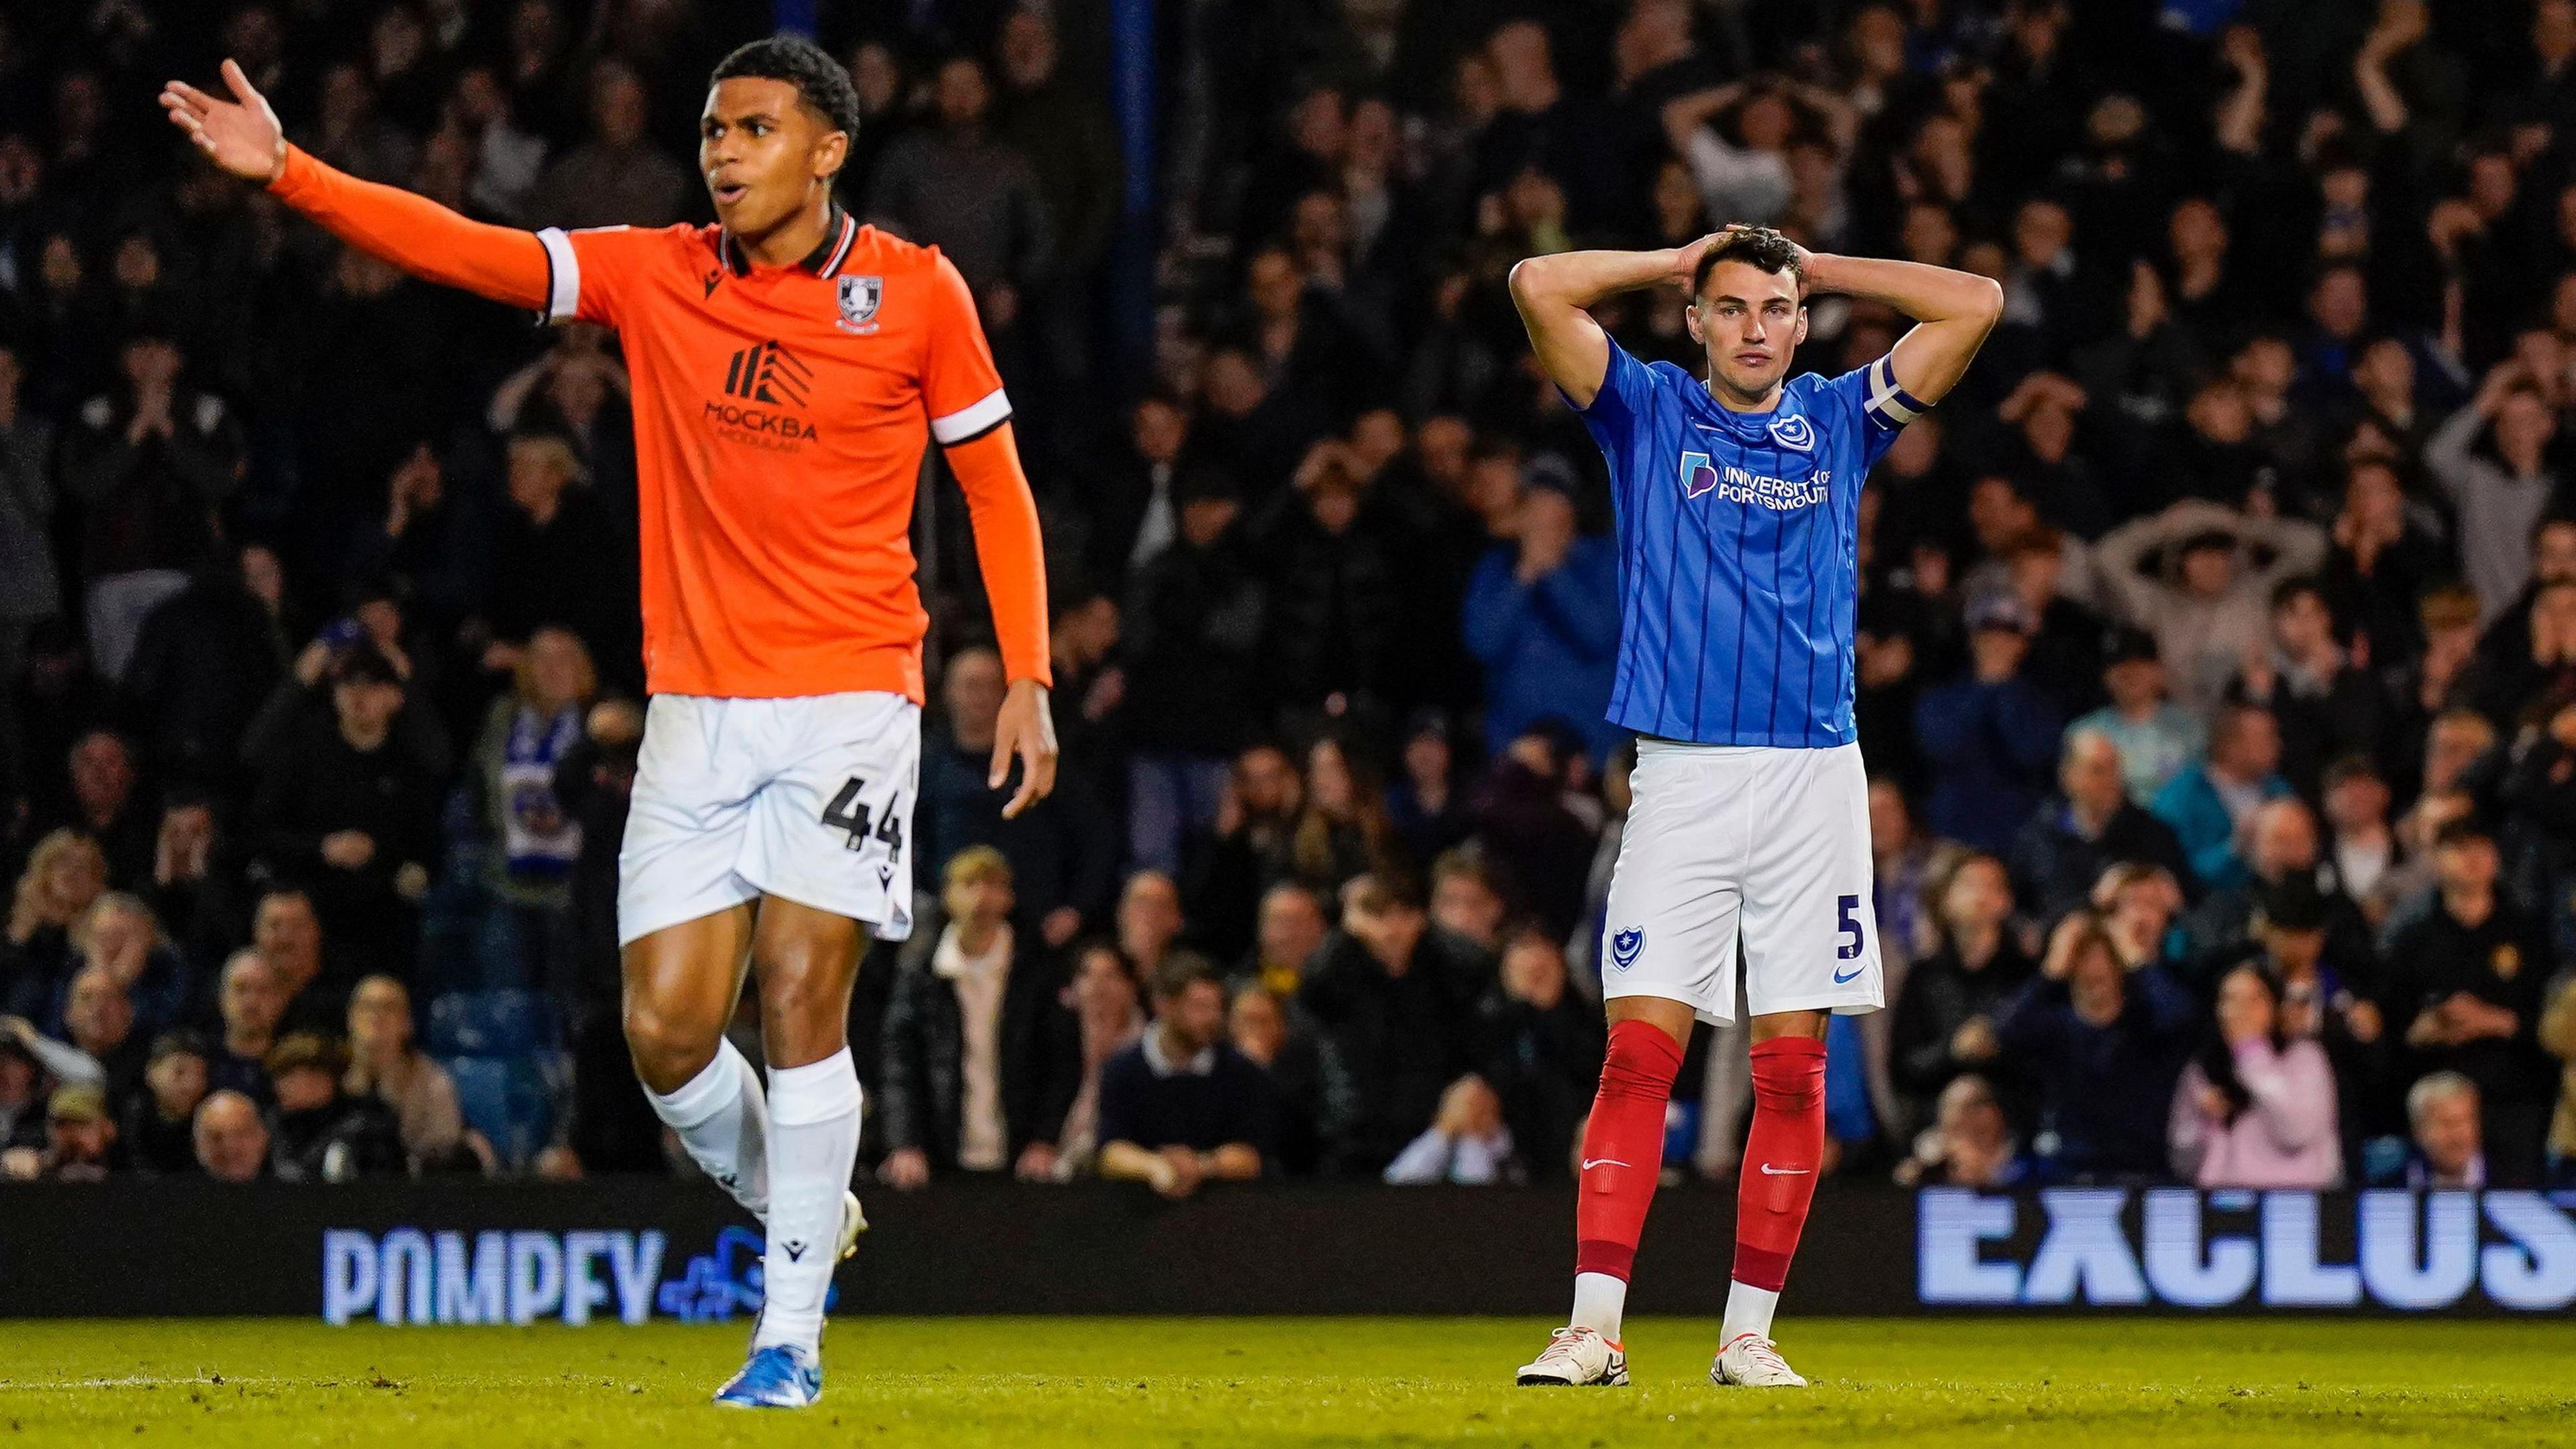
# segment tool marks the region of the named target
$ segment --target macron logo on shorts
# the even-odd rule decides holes
[[[1623,971],[1630,969],[1640,957],[1645,939],[1644,929],[1631,927],[1614,933],[1611,942],[1613,965]]]

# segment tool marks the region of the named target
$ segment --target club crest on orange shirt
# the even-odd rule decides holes
[[[864,335],[879,330],[875,319],[882,301],[883,279],[879,275],[845,276],[837,278],[838,326],[847,331]]]

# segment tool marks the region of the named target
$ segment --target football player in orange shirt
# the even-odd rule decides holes
[[[347,243],[419,276],[562,320],[578,316],[618,330],[630,372],[636,433],[648,716],[619,871],[626,1038],[650,1099],[702,1167],[766,1224],[765,1301],[746,1366],[716,1394],[720,1404],[802,1408],[820,1395],[819,1338],[831,1270],[864,1225],[851,1183],[862,1107],[844,1028],[865,931],[893,940],[910,934],[912,860],[906,848],[918,767],[924,625],[907,534],[921,454],[935,439],[965,491],[1009,682],[989,777],[1001,789],[1017,757],[1021,781],[1003,814],[1016,815],[1050,791],[1056,767],[1043,565],[1034,505],[1013,444],[1009,405],[962,277],[940,253],[860,225],[832,202],[832,186],[858,127],[858,102],[845,70],[812,43],[784,35],[746,45],[717,65],[703,112],[699,160],[718,225],[533,232],[476,223],[414,194],[349,178],[287,143],[274,112],[231,60],[221,67],[228,100],[174,80],[159,98],[170,117],[217,166],[269,189]],[[768,1084],[723,1037],[749,962],[758,980]]]

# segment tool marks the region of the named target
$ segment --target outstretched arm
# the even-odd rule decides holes
[[[1021,764],[1021,783],[1002,813],[1013,818],[1053,790],[1059,753],[1050,709],[1051,666],[1045,561],[1033,494],[1018,457],[1012,426],[1006,421],[974,439],[946,448],[946,458],[968,501],[971,528],[1009,686],[999,718],[988,783],[995,790],[1004,786],[1015,756]]]
[[[1697,261],[1715,239],[1714,234],[1683,247],[1640,252],[1580,251],[1525,258],[1509,274],[1509,289],[1545,373],[1578,408],[1588,408],[1603,385],[1609,363],[1608,338],[1587,310],[1616,294],[1667,282],[1687,290]]]
[[[1809,293],[1837,293],[1890,306],[1918,324],[1896,343],[1892,356],[1898,386],[1926,404],[1938,402],[1959,380],[2001,315],[2002,289],[1991,279],[1972,273],[1905,261],[1810,253],[1804,260]]]
[[[230,174],[264,183],[281,199],[348,244],[413,275],[531,311],[548,311],[555,275],[545,243],[533,232],[478,223],[419,195],[347,176],[286,142],[275,113],[234,62],[226,60],[221,74],[234,99],[223,100],[177,80],[167,84],[159,101],[172,120],[210,160]]]

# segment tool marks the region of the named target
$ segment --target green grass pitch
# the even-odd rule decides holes
[[[1516,1389],[1508,1374],[1542,1344],[1547,1324],[1504,1319],[978,1319],[846,1320],[827,1334],[825,1400],[803,1414],[721,1412],[705,1400],[743,1351],[741,1327],[333,1328],[300,1321],[0,1323],[0,1449],[39,1445],[253,1445],[547,1446],[1156,1444],[1160,1446],[1459,1444],[1627,1449],[1645,1445],[1958,1444],[2022,1446],[2317,1444],[2528,1445],[2576,1443],[2576,1323],[2140,1319],[1783,1321],[1783,1348],[1816,1385],[1807,1391],[1718,1390],[1704,1380],[1716,1326],[1707,1320],[1646,1319],[1629,1326],[1634,1385],[1626,1389]]]

